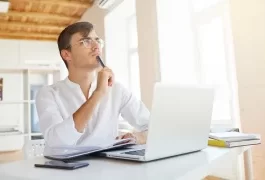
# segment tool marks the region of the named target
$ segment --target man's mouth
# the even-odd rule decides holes
[[[90,54],[94,57],[95,56],[99,56],[101,54],[98,52],[96,53],[95,53]]]

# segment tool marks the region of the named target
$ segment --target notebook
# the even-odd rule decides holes
[[[101,152],[106,150],[110,150],[127,147],[127,146],[131,146],[136,144],[135,139],[130,138],[126,139],[114,140],[114,141],[104,145],[98,146],[66,146],[54,147],[50,148],[50,152],[52,152],[52,155],[45,155],[44,157],[49,159],[56,160],[69,160],[81,157],[82,156],[89,155],[94,153]]]
[[[235,132],[224,132],[220,133],[211,133],[209,134],[208,145],[212,146],[225,147],[235,147],[249,145],[254,145],[259,144],[261,143],[260,136],[261,135],[254,134],[250,134]]]
[[[237,141],[250,140],[256,140],[260,139],[260,136],[256,134],[249,134],[237,132],[224,132],[220,133],[211,133],[209,134],[209,138],[218,140],[231,141],[229,142],[233,141]]]
[[[251,145],[256,145],[261,143],[261,140],[252,140],[236,141],[231,141],[233,142],[221,140],[209,139],[208,141],[208,145],[210,146],[225,147],[229,148],[234,147],[244,146]]]

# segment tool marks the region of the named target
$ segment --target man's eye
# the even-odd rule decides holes
[[[88,44],[90,44],[92,40],[90,39],[84,39],[84,42]]]

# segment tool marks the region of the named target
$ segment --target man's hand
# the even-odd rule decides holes
[[[138,132],[128,133],[118,136],[117,139],[124,139],[131,138],[135,139],[137,145],[138,144],[146,144],[147,136],[147,131],[143,132]]]
[[[108,68],[103,68],[98,74],[98,78],[97,87],[96,89],[88,100],[73,114],[73,117],[75,125],[76,130],[81,133],[83,132],[88,123],[88,120],[92,118],[91,117],[94,111],[96,106],[99,102],[101,98],[105,95],[108,89],[108,87],[113,85],[114,80],[114,76],[112,71]]]
[[[100,94],[105,94],[107,91],[108,87],[111,87],[113,85],[114,81],[114,75],[111,69],[110,69],[106,67],[102,69],[98,74],[97,82],[97,86],[96,91],[102,93]]]

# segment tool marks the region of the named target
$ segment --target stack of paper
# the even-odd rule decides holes
[[[21,134],[21,133],[18,129],[17,127],[0,127],[0,136],[9,135],[14,135]]]
[[[210,133],[209,136],[208,145],[214,146],[225,147],[235,147],[240,146],[251,145],[260,144],[261,142],[261,140],[260,135],[254,134],[250,134],[235,132],[225,132],[221,133]]]
[[[115,149],[122,148],[129,146],[135,145],[136,143],[135,139],[131,138],[127,138],[129,139],[125,139],[113,140],[113,141],[100,146],[67,146],[53,147],[49,147],[48,152],[49,155],[45,155],[46,158],[54,160],[68,160],[84,156],[101,152],[107,150],[111,150]]]

